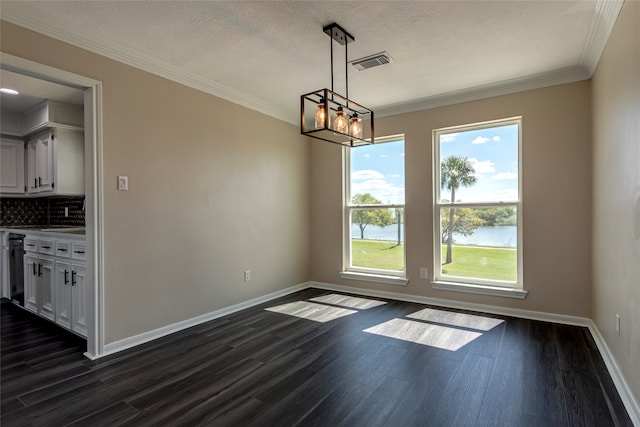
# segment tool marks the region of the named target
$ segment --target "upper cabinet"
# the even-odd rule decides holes
[[[3,138],[0,141],[0,193],[10,193],[14,194],[25,193],[25,163],[24,159],[25,147],[23,140]]]
[[[29,195],[34,196],[65,195],[84,195],[84,156],[83,107],[46,100],[22,114],[2,111],[2,125],[0,132],[3,136],[0,153],[0,193],[9,196]]]
[[[84,145],[83,134],[72,130],[55,128],[30,139],[27,144],[27,193],[31,194],[54,195],[84,195]]]
[[[24,113],[22,123],[23,134],[28,136],[50,127],[54,127],[59,129],[78,130],[83,130],[83,107],[55,102],[47,100]]]

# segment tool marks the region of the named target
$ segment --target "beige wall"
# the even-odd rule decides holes
[[[334,145],[313,142],[311,146],[312,230],[312,280],[394,292],[575,316],[590,317],[591,272],[590,268],[591,186],[591,152],[590,81],[575,83],[379,119],[375,122],[378,136],[405,133],[406,203],[406,233],[407,269],[410,282],[407,287],[343,280],[338,277],[342,266],[342,216],[341,149]],[[530,293],[525,300],[476,295],[432,289],[429,281],[419,279],[419,267],[427,267],[432,278],[433,237],[432,224],[432,129],[522,115],[523,119],[522,132],[523,172],[524,287]]]
[[[105,273],[105,336],[108,343],[206,313],[307,281],[309,274],[309,146],[296,127],[212,96],[6,23],[2,21],[1,48],[3,52],[103,81],[103,110]],[[128,175],[130,191],[116,192],[116,175]],[[251,281],[243,284],[243,270],[252,271]]]
[[[636,401],[640,403],[640,28],[640,2],[626,1],[598,65],[593,81],[594,160],[593,210],[593,257],[594,279],[592,313],[593,318],[624,375]],[[621,333],[619,337],[615,330],[616,314],[621,315]]]

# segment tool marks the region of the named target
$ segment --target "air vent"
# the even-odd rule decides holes
[[[349,62],[359,71],[361,71],[375,67],[387,64],[393,61],[393,60],[387,52],[382,52],[377,54],[371,55],[366,57],[351,61]]]

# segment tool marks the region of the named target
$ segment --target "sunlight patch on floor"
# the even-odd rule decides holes
[[[323,323],[358,312],[354,310],[351,310],[303,301],[298,301],[265,309],[269,311],[289,315],[314,321]]]
[[[421,320],[454,326],[462,327],[485,331],[488,331],[504,322],[504,319],[499,319],[475,315],[426,308],[408,315],[405,317]]]
[[[443,349],[451,351],[455,351],[474,340],[482,335],[480,332],[474,332],[453,328],[408,320],[396,318],[364,330],[366,332],[379,335]]]
[[[337,294],[330,294],[309,299],[312,301],[351,308],[364,310],[386,304],[387,302],[369,299],[360,298]]]

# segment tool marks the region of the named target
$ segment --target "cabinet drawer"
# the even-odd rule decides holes
[[[86,260],[86,245],[82,244],[80,244],[72,243],[72,254],[71,256],[73,259]]]
[[[24,241],[24,249],[25,251],[36,252],[38,251],[38,239],[36,238],[25,238]]]
[[[38,251],[43,254],[49,254],[53,255],[55,252],[55,242],[52,240],[47,240],[41,239],[37,242],[39,242],[38,247]]]
[[[70,258],[71,256],[71,244],[68,242],[56,242],[55,251],[55,255],[59,257]]]

